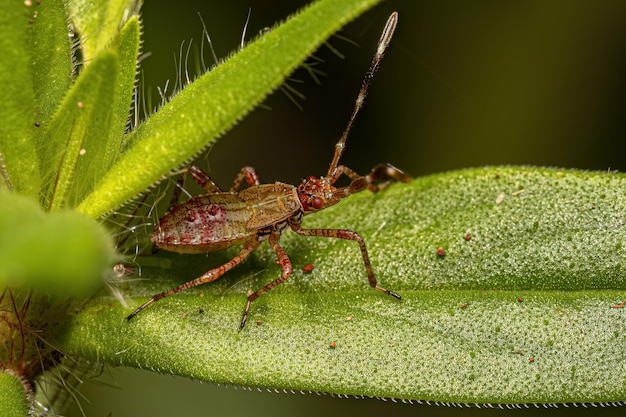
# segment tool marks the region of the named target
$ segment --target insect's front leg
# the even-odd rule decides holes
[[[406,183],[411,181],[411,177],[399,169],[388,163],[382,163],[375,166],[369,174],[365,176],[359,174],[347,166],[342,165],[338,166],[332,178],[329,179],[332,185],[341,175],[345,175],[353,181],[348,188],[351,194],[361,191],[366,188],[373,192],[377,192],[387,187],[392,182],[397,181]]]
[[[257,291],[249,293],[247,301],[240,326],[240,329],[243,328],[246,322],[251,303],[258,298],[286,280],[288,279],[292,272],[292,264],[287,254],[278,242],[281,236],[280,231],[276,230],[270,235],[269,244],[277,255],[278,261],[281,267],[281,276],[275,280],[269,283]]]
[[[378,285],[371,264],[367,249],[364,240],[357,232],[344,229],[306,229],[302,228],[300,223],[291,223],[290,226],[297,234],[304,236],[325,237],[356,241],[359,245],[366,270],[370,286],[376,290],[400,300],[401,296],[393,291],[387,289]]]
[[[333,176],[329,179],[329,183],[333,184],[338,180],[341,175],[345,175],[354,181],[355,180],[362,177],[363,176],[359,174],[355,171],[348,167],[344,165],[339,165],[336,169]]]
[[[382,163],[375,166],[369,174],[365,177],[368,184],[368,189],[374,192],[380,191],[388,186],[392,182],[397,181],[407,183],[412,180],[410,176],[403,172],[403,171],[388,163]]]

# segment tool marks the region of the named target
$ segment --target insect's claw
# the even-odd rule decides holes
[[[127,319],[125,320],[130,320],[138,314],[141,310],[141,308],[138,308],[125,318]]]
[[[244,309],[244,311],[240,325],[239,330],[242,330],[244,327],[247,321],[248,312],[252,301],[248,300]]]
[[[390,291],[389,290],[388,295],[389,295],[399,300],[402,300],[402,297],[398,294],[396,292]]]
[[[127,320],[131,320],[134,317],[140,312],[155,301],[156,301],[154,296],[153,298],[152,298],[143,304],[126,317]]]
[[[402,297],[398,294],[395,292],[379,286],[376,286],[375,288],[376,290],[385,294],[393,297],[399,300],[402,300]]]

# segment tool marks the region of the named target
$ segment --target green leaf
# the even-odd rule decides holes
[[[52,295],[63,298],[89,296],[102,285],[104,278],[111,269],[115,256],[111,239],[102,226],[85,216],[73,211],[63,211],[51,214],[43,212],[34,199],[7,192],[0,192],[0,288],[21,288],[34,289],[40,294]]]
[[[304,219],[304,227],[348,228],[358,231],[365,238],[379,283],[403,295],[402,302],[369,289],[357,244],[333,239],[304,238],[287,231],[280,241],[293,262],[293,277],[253,303],[246,328],[237,330],[248,289],[257,289],[278,277],[280,269],[271,250],[264,244],[249,260],[217,281],[159,301],[128,322],[124,317],[150,296],[189,280],[235,256],[237,249],[197,256],[162,253],[140,260],[142,279],[123,284],[120,289],[134,298],[122,307],[106,293],[82,310],[58,336],[58,345],[67,353],[116,364],[145,368],[221,383],[444,402],[497,403],[610,402],[626,398],[626,374],[616,371],[624,368],[626,276],[623,265],[626,254],[624,220],[626,174],[533,168],[498,167],[460,171],[420,178],[409,184],[397,184],[376,195],[364,192]],[[308,262],[316,267],[309,275],[301,271]]]
[[[126,21],[128,17],[137,15],[142,1],[132,0],[98,1],[84,0],[70,0],[68,3],[69,12],[76,30],[81,38],[81,47],[84,63],[86,65],[90,65],[91,60],[96,57],[99,53],[110,45],[118,35],[119,29]]]
[[[24,388],[23,383],[18,377],[4,372],[0,372],[0,414],[4,417],[27,417],[32,415],[29,395]]]
[[[29,38],[29,27],[33,11],[21,3],[19,4],[9,0],[0,0],[0,25],[2,32],[0,39],[0,83],[3,87],[3,96],[0,102],[0,158],[0,189],[13,189],[28,195],[36,196],[39,189],[39,163],[33,139],[35,135],[35,116],[33,110],[34,96],[33,92],[32,65],[29,55],[21,49],[25,39]]]
[[[108,170],[120,154],[125,132],[128,126],[130,111],[135,85],[140,39],[140,23],[137,16],[132,16],[121,29],[112,47],[118,54],[118,67],[116,79],[114,86],[114,96],[111,121],[112,125],[110,129],[108,140],[99,154],[103,158],[102,169],[92,172],[92,182],[102,177]],[[89,192],[93,186],[93,182],[88,189]]]
[[[105,51],[97,56],[80,75],[50,122],[43,140],[39,145],[40,159],[46,162],[48,169],[44,174],[45,189],[43,193],[44,203],[48,210],[53,211],[74,204],[85,188],[95,181],[89,173],[98,172],[103,163],[102,150],[110,131],[112,110],[114,99],[114,90],[111,86],[115,85],[118,65],[118,55],[113,51]]]
[[[32,23],[29,27],[29,34],[28,47],[21,46],[30,56],[32,67],[29,75],[32,79],[35,98],[35,112],[29,116],[41,124],[36,133],[39,133],[44,129],[73,82],[73,69],[71,44],[68,38],[68,20],[64,2],[35,2],[31,9],[33,14]],[[32,101],[29,105],[33,105]]]
[[[44,201],[51,211],[67,206],[74,206],[90,192],[97,180],[103,176],[119,155],[128,121],[130,105],[132,100],[136,69],[136,62],[139,49],[139,22],[136,16],[127,21],[112,45],[108,48],[100,52],[82,72],[47,126],[46,133],[39,147],[41,158],[49,168],[45,173]]]
[[[100,53],[93,64],[81,75],[86,77],[82,90],[77,82],[76,94],[85,94],[88,99],[95,104],[91,112],[82,110],[81,116],[85,122],[81,149],[86,152],[77,155],[76,176],[72,184],[71,194],[68,198],[70,206],[74,206],[89,193],[100,178],[105,175],[120,154],[125,131],[128,124],[136,73],[136,65],[139,49],[140,24],[136,16],[127,21],[110,48]],[[72,127],[72,137],[82,131],[78,118]],[[68,164],[64,162],[64,166],[75,167]],[[106,66],[102,65],[101,61],[106,62]],[[69,106],[73,104],[70,99]]]
[[[94,218],[104,215],[147,189],[169,172],[194,157],[256,106],[271,92],[328,37],[351,19],[376,2],[376,0],[325,0],[311,5],[270,32],[261,36],[225,62],[190,84],[131,134],[127,140],[129,148],[86,199],[79,204],[78,210]]]

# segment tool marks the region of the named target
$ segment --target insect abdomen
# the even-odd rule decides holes
[[[249,208],[237,198],[236,193],[222,193],[196,197],[176,206],[161,219],[160,223],[151,236],[152,243],[165,250],[181,253],[202,253],[218,251],[244,242],[255,233],[246,229],[246,225],[251,216]]]

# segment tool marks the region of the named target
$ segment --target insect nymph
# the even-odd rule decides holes
[[[188,167],[187,171],[208,194],[192,198],[174,207],[164,216],[151,236],[151,240],[156,246],[165,250],[181,253],[208,253],[228,248],[235,245],[243,245],[239,254],[226,263],[210,270],[196,279],[154,296],[130,314],[127,319],[131,319],[141,311],[156,301],[189,288],[216,280],[246,259],[263,241],[267,241],[276,254],[282,272],[280,277],[254,292],[249,292],[240,325],[242,329],[246,322],[251,303],[259,297],[289,278],[292,272],[292,264],[287,254],[278,242],[282,234],[288,227],[301,236],[328,237],[356,241],[360,247],[370,286],[383,293],[401,299],[399,295],[377,284],[364,240],[357,232],[341,229],[306,229],[302,227],[303,216],[333,205],[352,194],[368,189],[377,192],[393,181],[409,182],[411,177],[389,164],[378,164],[368,175],[362,176],[339,162],[348,135],[358,112],[362,106],[369,85],[394,32],[398,17],[395,11],[389,18],[381,36],[372,63],[365,77],[352,114],[342,135],[335,147],[334,155],[326,176],[320,177],[309,176],[297,186],[277,182],[273,184],[261,184],[253,168],[249,167],[242,168],[228,192],[222,191],[205,173],[195,166]],[[343,174],[351,180],[349,186],[335,188],[334,184]],[[240,186],[245,179],[248,187],[239,191]]]

